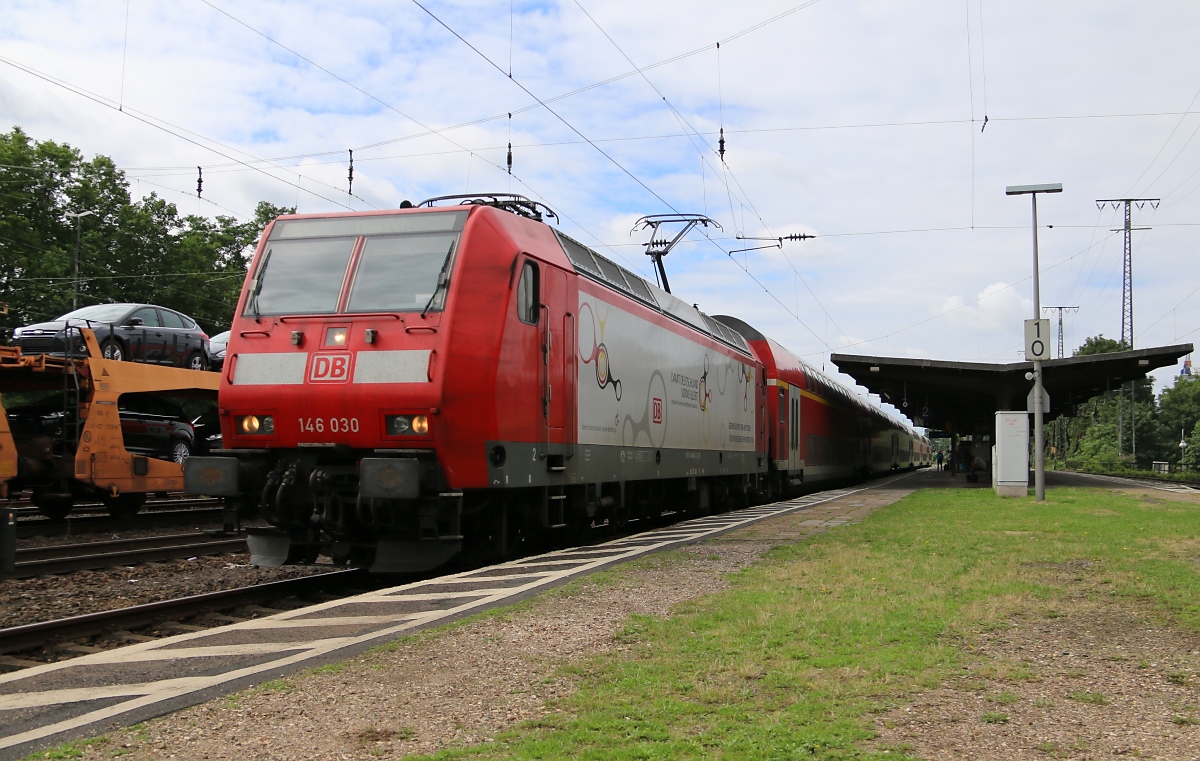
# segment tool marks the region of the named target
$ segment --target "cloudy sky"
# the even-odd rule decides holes
[[[721,225],[676,248],[666,260],[673,292],[712,314],[737,314],[831,374],[830,352],[1004,362],[1020,360],[1022,320],[1033,316],[1031,221],[1029,197],[1005,197],[1005,185],[1062,182],[1064,192],[1039,199],[1042,305],[1079,307],[1065,315],[1067,353],[1091,335],[1121,336],[1122,256],[1122,212],[1094,202],[1105,198],[1162,198],[1135,211],[1134,266],[1135,343],[1138,348],[1194,341],[1200,334],[1200,284],[1193,244],[1200,227],[1200,76],[1200,4],[1185,2],[930,0],[631,1],[423,0],[234,3],[229,0],[102,0],[71,2],[6,0],[0,8],[0,130],[19,125],[33,136],[110,156],[126,171],[135,195],[159,193],[188,213],[250,215],[258,200],[297,206],[303,212],[396,207],[401,200],[472,191],[510,191],[542,200],[560,213],[563,230],[653,280],[642,233],[629,234],[639,215],[673,212],[703,212]],[[763,243],[735,238],[815,234],[815,239],[730,254]],[[347,193],[348,151],[354,150],[353,196]],[[204,167],[203,200],[195,195],[196,166]],[[716,153],[721,128],[727,141],[724,163]],[[508,143],[513,145],[512,175],[505,168]]]

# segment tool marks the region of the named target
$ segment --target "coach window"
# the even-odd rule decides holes
[[[518,287],[517,307],[519,319],[528,324],[536,324],[538,320],[539,303],[538,286],[539,275],[537,265],[530,261],[525,261],[522,267],[522,271]]]

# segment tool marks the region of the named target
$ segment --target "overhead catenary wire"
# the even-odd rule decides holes
[[[970,124],[971,120],[967,119],[940,119],[892,122],[882,122],[727,129],[728,134],[761,134],[782,132],[854,129],[873,129]],[[1118,114],[1059,115],[1021,117],[998,117],[992,120],[1013,122],[1030,121],[1164,117],[1199,112],[1157,112]],[[264,163],[277,163],[289,161],[305,161],[304,166],[341,163],[341,159],[331,158],[344,154],[344,149],[332,150],[259,159]],[[458,152],[473,152],[503,151],[505,146],[501,145],[471,148],[460,147],[455,150],[443,150],[375,157],[359,157],[359,162],[429,157]],[[671,133],[590,139],[596,143],[614,143],[646,140],[687,139],[690,132]],[[514,148],[536,148],[587,144],[582,140],[557,140],[540,142],[514,143]],[[213,171],[228,169],[235,171],[247,171],[256,160],[248,160],[206,165],[206,169]],[[187,171],[190,167],[181,165],[122,167],[127,171]],[[718,138],[720,131],[700,131],[699,136]],[[440,130],[446,133],[465,125],[457,125]],[[361,146],[353,149],[360,152],[376,146]],[[516,109],[510,113],[517,115],[530,109]],[[329,161],[315,162],[307,160],[328,157]],[[412,138],[429,136],[436,133],[427,132]],[[507,118],[504,113],[494,119]]]
[[[970,131],[971,143],[970,147],[971,155],[971,193],[970,212],[971,226],[974,227],[975,219],[975,207],[976,203],[975,196],[976,175],[975,136],[974,125],[975,121],[973,75],[973,61],[971,50],[970,0],[963,0],[966,13],[966,43],[968,63],[968,76],[970,108]]]
[[[612,37],[586,9],[579,0],[573,1],[587,17],[631,66],[635,68],[643,79],[654,91],[679,122],[683,126],[699,137],[699,134],[683,115],[670,102],[663,92],[658,88]],[[804,277],[795,266],[789,257],[785,255],[785,259],[796,275],[804,283],[806,288],[826,317],[838,327],[839,331],[843,330],[832,317],[816,295]],[[741,192],[741,196],[750,207],[761,223],[769,230],[766,224],[733,173],[729,170],[729,175],[733,177]],[[732,261],[740,267],[750,276],[749,270],[730,255],[732,252],[724,249],[713,241],[706,231],[702,230],[702,235],[710,241]],[[724,156],[723,129],[718,151],[713,151],[719,155],[723,171],[728,171]],[[799,318],[798,309],[793,314],[800,323],[827,346],[827,342],[818,335]],[[728,178],[724,178],[727,194],[731,196],[731,191],[728,185]],[[766,287],[751,275],[752,279],[762,287]],[[783,307],[782,303],[772,292],[772,296]],[[703,160],[705,155],[703,151],[697,150]],[[712,151],[712,147],[705,143],[705,149]]]
[[[515,110],[511,113],[517,114],[543,107],[543,104],[556,102],[640,74],[637,70],[627,72],[554,96],[544,99],[538,103]],[[720,43],[727,43],[763,28],[799,11],[815,4],[821,0],[806,0],[806,1],[767,19],[720,40]],[[641,72],[652,70],[709,51],[712,45],[707,44],[692,50],[672,56],[641,68]],[[463,127],[472,126],[505,118],[503,113],[443,128],[443,132]],[[422,134],[399,137],[359,147],[365,149],[379,147],[383,145],[433,134],[431,131]]]
[[[130,13],[130,4],[131,0],[126,0],[124,32],[122,55],[120,90],[118,102],[118,111],[123,110],[123,97],[125,86],[126,66],[128,46],[129,17]]]
[[[545,110],[556,118],[605,157],[615,166],[665,206],[678,214],[677,209],[609,154],[541,100],[515,77],[508,77],[513,83],[542,106]],[[455,30],[417,0],[410,1],[423,11],[439,25],[473,51],[489,65],[504,75],[504,70],[485,54],[463,37]]]
[[[703,142],[703,138],[699,133],[656,85],[651,81],[642,68],[638,66],[612,37],[581,4],[580,0],[574,0],[575,4],[610,43],[635,70],[660,99],[687,133],[689,142],[703,158],[704,152],[699,150],[692,139],[693,134]],[[725,162],[724,153],[723,126],[720,131],[721,139],[718,149],[714,149],[705,142],[705,149],[719,155],[722,166],[722,171],[732,175]],[[743,189],[742,197],[753,209],[753,204]],[[728,184],[728,177],[723,177],[723,181],[726,185],[727,193],[731,193]],[[765,223],[759,214],[759,221]]]
[[[1185,142],[1157,176],[1147,184],[1145,189],[1147,192],[1157,184],[1157,183],[1175,163],[1191,143],[1192,141],[1200,131],[1200,124],[1196,129],[1191,133]]]
[[[989,119],[988,114],[988,94],[987,81],[986,50],[984,30],[983,7],[983,0],[978,0],[978,12],[981,60],[981,77],[983,93],[983,118],[980,131],[981,135],[986,128]]]
[[[0,55],[0,62],[102,106],[118,112],[141,123],[156,129],[234,162],[239,163],[272,179],[290,185],[296,184],[272,174],[261,167],[246,163],[211,145],[207,145],[200,139],[189,137],[182,128],[176,128],[165,121],[143,115],[131,109],[121,109],[108,99],[9,58]],[[305,188],[305,192],[345,208],[350,208],[342,203]],[[222,145],[207,138],[202,138],[218,145]],[[223,146],[227,150],[238,150]]]
[[[942,318],[967,307],[975,305],[987,299],[1014,288],[1019,285],[1032,279],[1032,274],[994,291],[985,294],[969,302],[965,302],[935,315],[882,335],[876,336],[875,338],[852,342],[838,347],[835,351],[846,349],[887,339]],[[1100,245],[1103,241],[1092,244],[1076,253],[1051,265],[1040,268],[1040,272],[1047,272],[1065,264],[1084,254],[1096,245]],[[815,356],[824,352],[811,352],[801,356]],[[1104,240],[1115,236],[1117,232],[1111,232]]]
[[[568,121],[550,107],[543,104],[547,112],[554,116],[568,128],[589,143],[597,151],[665,206],[673,212],[679,213],[675,207],[610,155],[588,138]],[[503,74],[505,73],[503,69],[417,0],[410,0],[438,24],[468,47],[493,68]],[[744,270],[748,276],[758,284],[782,307],[787,310],[786,305],[739,262],[731,258],[738,267]],[[516,77],[509,79],[530,96],[541,103],[537,96],[520,82]],[[797,315],[788,310],[796,320],[818,339],[823,339]],[[809,4],[818,1],[812,0]]]
[[[426,131],[425,135],[437,135],[461,150],[470,154],[472,163],[475,157],[501,171],[506,171],[494,162],[489,161],[476,151],[472,151],[451,138],[445,134],[446,130],[429,127],[421,121],[401,111],[390,104],[315,62],[217,6],[208,0],[199,0],[236,23],[309,64],[392,111],[414,123]],[[513,179],[526,188],[537,198],[544,197],[518,176],[510,175]],[[563,218],[570,221],[598,242],[599,238],[575,221],[568,215],[563,212]],[[635,269],[642,270],[639,266],[625,260]],[[362,150],[378,146],[373,145],[354,149]]]
[[[1133,190],[1152,167],[1169,143],[1182,124],[1187,114],[1191,113],[1192,107],[1200,96],[1200,89],[1198,89],[1168,136],[1146,167],[1133,182],[1124,195],[1127,197],[1133,195]]]

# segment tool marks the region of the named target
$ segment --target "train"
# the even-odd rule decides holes
[[[272,528],[252,530],[248,539],[255,565],[315,562],[320,556],[383,574],[433,569],[458,556],[510,557],[542,542],[577,542],[595,527],[733,509],[828,484],[930,464],[929,440],[868,403],[735,316],[711,316],[551,226],[545,205],[511,193],[440,197],[390,210],[281,216],[266,226],[248,271],[231,329],[218,397],[222,448],[185,462],[185,491],[224,498],[228,507],[265,518]]]

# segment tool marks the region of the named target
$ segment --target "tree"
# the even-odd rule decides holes
[[[228,328],[257,239],[268,222],[295,209],[259,202],[254,219],[240,223],[233,217],[181,216],[175,206],[153,193],[138,201],[131,200],[127,178],[107,156],[85,160],[77,149],[50,141],[36,142],[16,126],[8,134],[0,134],[0,290],[0,301],[8,305],[8,314],[0,316],[0,328],[7,329],[55,318],[70,310],[75,283],[76,224],[81,234],[79,305],[110,302],[148,302],[170,307],[194,317],[210,334]],[[66,215],[84,211],[93,213],[77,219]]]
[[[6,328],[55,316],[70,307],[76,230],[65,213],[79,209],[75,205],[85,194],[81,192],[83,158],[75,149],[51,142],[35,143],[18,127],[0,136],[0,246],[0,300],[9,305],[8,315],[0,316],[0,323]],[[94,188],[92,194],[99,200],[101,188]],[[92,223],[91,218],[82,218],[79,223]],[[125,198],[111,199],[118,203],[129,201]]]
[[[1181,435],[1194,435],[1200,419],[1200,383],[1191,376],[1177,376],[1173,387],[1164,389],[1159,398],[1157,422],[1158,437],[1162,444],[1155,458],[1174,463],[1180,462],[1181,454],[1200,458],[1200,451],[1193,454],[1189,443],[1188,451],[1181,453],[1178,445]]]
[[[1128,346],[1125,342],[1118,340],[1104,337],[1102,333],[1096,336],[1087,338],[1081,346],[1073,352],[1073,356],[1082,356],[1116,352],[1128,350]]]
[[[1126,385],[1133,391],[1122,393],[1123,388],[1114,388],[1080,406],[1077,416],[1066,422],[1069,458],[1113,465],[1122,464],[1136,467],[1133,457],[1133,450],[1136,445],[1138,461],[1160,459],[1164,454],[1164,448],[1153,389],[1153,380],[1147,377]],[[1072,356],[1086,356],[1129,350],[1127,343],[1099,335],[1086,339]]]
[[[1193,471],[1200,470],[1200,424],[1196,424],[1186,440],[1188,447],[1179,447],[1182,451],[1180,458],[1180,464],[1188,470]]]

